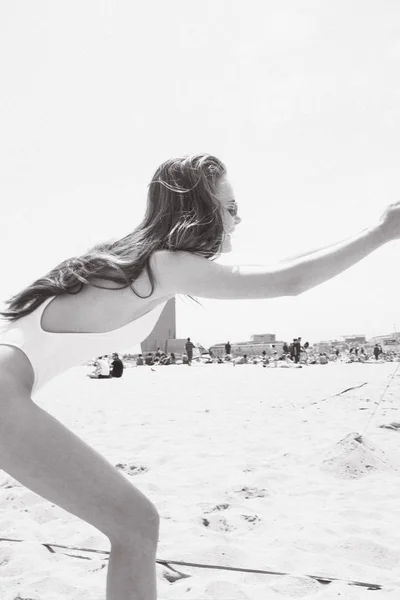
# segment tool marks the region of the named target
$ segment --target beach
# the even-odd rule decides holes
[[[159,600],[218,600],[353,599],[396,600],[400,597],[400,506],[398,496],[400,477],[400,432],[391,424],[400,421],[400,369],[396,363],[356,364],[307,365],[300,369],[263,368],[259,365],[218,364],[185,366],[131,367],[120,380],[92,380],[86,377],[91,368],[78,367],[53,380],[34,400],[98,451],[156,504],[161,517],[159,560],[287,573],[280,575],[171,564],[179,573],[162,564],[157,565]],[[6,600],[104,600],[108,539],[96,529],[28,490],[0,470],[0,537],[23,541],[0,541],[0,598]],[[374,590],[351,582],[377,585]],[[69,547],[44,547],[45,543]]]

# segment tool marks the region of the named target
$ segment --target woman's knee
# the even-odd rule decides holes
[[[138,497],[132,498],[125,498],[123,508],[118,512],[114,530],[109,536],[111,542],[117,543],[126,546],[134,546],[138,543],[148,542],[151,545],[157,545],[159,536],[160,522],[160,516],[154,504],[143,495],[138,503]]]

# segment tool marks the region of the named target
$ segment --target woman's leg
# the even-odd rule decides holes
[[[43,497],[91,524],[110,538],[111,546],[107,585],[107,600],[156,600],[156,580],[155,565],[159,526],[159,519],[156,509],[144,495],[126,480],[121,473],[78,437],[22,393],[7,395],[4,389],[0,391],[0,467],[21,483]]]

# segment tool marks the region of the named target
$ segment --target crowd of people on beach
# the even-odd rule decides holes
[[[305,365],[324,365],[334,362],[348,363],[361,362],[387,362],[400,361],[400,352],[383,350],[381,345],[376,344],[371,351],[357,345],[343,349],[332,347],[329,352],[320,352],[317,348],[310,346],[309,342],[301,343],[301,337],[294,338],[291,343],[284,343],[280,352],[274,343],[270,344],[268,350],[264,350],[258,355],[251,355],[247,354],[235,355],[229,341],[225,345],[225,355],[215,357],[211,349],[193,357],[193,352],[196,347],[188,337],[185,346],[185,352],[180,354],[172,352],[168,353],[162,351],[160,347],[154,352],[140,353],[136,355],[124,355],[121,360],[117,353],[112,354],[111,360],[108,356],[101,356],[94,361],[95,371],[88,376],[92,378],[103,379],[117,378],[121,377],[125,366],[156,366],[183,365],[191,366],[193,361],[199,364],[229,364],[233,366],[247,364],[260,365],[264,367],[283,368],[301,368]]]

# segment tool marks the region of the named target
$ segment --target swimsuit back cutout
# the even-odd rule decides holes
[[[150,334],[159,318],[167,300],[162,302],[157,306],[135,320],[112,331],[101,333],[57,333],[44,331],[41,325],[42,315],[47,305],[53,300],[54,296],[47,299],[33,312],[15,321],[0,327],[0,345],[6,345],[19,348],[26,355],[32,366],[34,377],[33,393],[35,393],[58,374],[74,366],[85,364],[91,359],[119,350],[127,349],[141,342]]]

